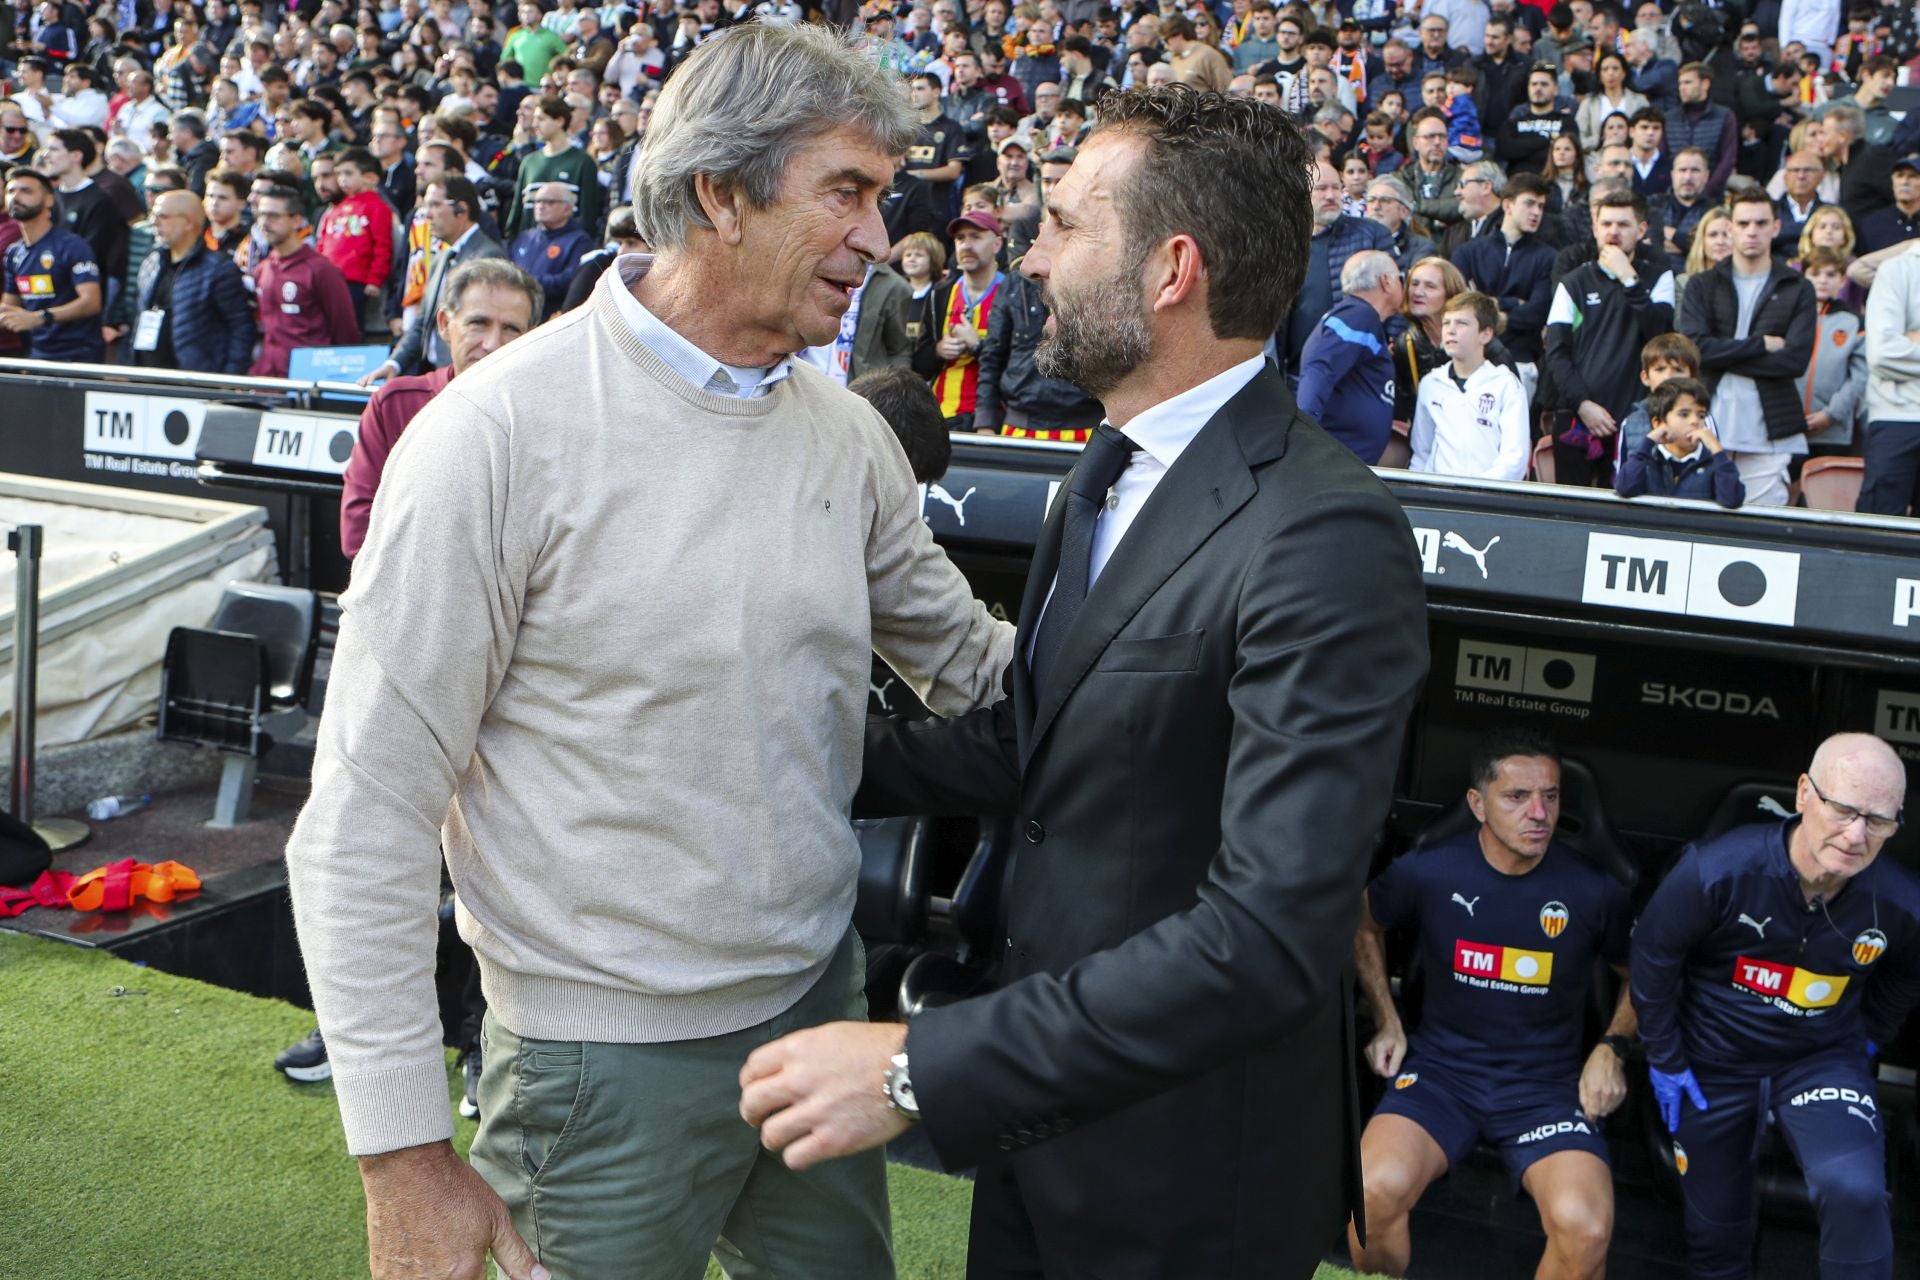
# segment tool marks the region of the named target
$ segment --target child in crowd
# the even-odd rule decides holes
[[[1441,343],[1451,360],[1429,372],[1420,380],[1410,434],[1411,470],[1484,479],[1524,480],[1529,458],[1527,395],[1515,373],[1486,359],[1486,348],[1493,340],[1500,320],[1497,305],[1488,295],[1468,290],[1446,301],[1441,320]]]
[[[1644,345],[1641,355],[1641,382],[1650,393],[1668,379],[1675,377],[1700,378],[1701,356],[1695,343],[1684,335],[1676,332],[1659,335]],[[1643,397],[1620,423],[1615,463],[1617,467],[1649,432],[1651,425],[1647,409],[1647,399]]]
[[[1462,63],[1446,72],[1446,111],[1449,123],[1449,158],[1463,164],[1472,163],[1484,158],[1481,124],[1473,97],[1478,85],[1478,73],[1470,63]]]
[[[1675,376],[1663,380],[1646,401],[1652,429],[1623,460],[1616,474],[1616,491],[1621,497],[1658,496],[1711,500],[1731,510],[1744,503],[1744,488],[1733,459],[1725,450],[1707,422],[1711,397],[1703,384],[1691,376]]]
[[[1796,380],[1796,387],[1807,416],[1807,441],[1813,454],[1859,454],[1855,441],[1855,421],[1864,402],[1867,374],[1862,316],[1839,297],[1847,285],[1847,255],[1833,247],[1816,246],[1807,252],[1802,271],[1813,286],[1818,304],[1818,331],[1807,374]]]
[[[1373,175],[1368,159],[1357,151],[1349,153],[1342,163],[1343,211],[1347,216],[1366,217],[1366,188]]]

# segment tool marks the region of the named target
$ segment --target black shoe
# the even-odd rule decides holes
[[[273,1066],[294,1081],[308,1083],[325,1081],[331,1078],[331,1068],[322,1034],[317,1026],[309,1036],[285,1050],[274,1059]]]
[[[477,1096],[482,1070],[482,1055],[479,1047],[475,1046],[463,1052],[458,1058],[464,1081],[464,1095],[459,1105],[459,1113],[462,1117],[477,1119],[480,1113]]]

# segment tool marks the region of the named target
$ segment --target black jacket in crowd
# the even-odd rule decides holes
[[[1048,316],[1038,285],[1020,274],[1017,263],[1008,272],[990,313],[988,333],[978,353],[980,368],[975,416],[976,429],[999,429],[1005,420],[1005,408],[1019,409],[1043,429],[1095,427],[1104,416],[1101,404],[1074,384],[1039,374],[1033,359]]]
[[[1803,433],[1806,428],[1805,408],[1796,390],[1795,379],[1805,374],[1812,356],[1818,328],[1818,306],[1813,287],[1803,276],[1774,260],[1745,338],[1733,337],[1738,328],[1738,299],[1733,280],[1733,258],[1729,258],[1688,281],[1678,328],[1701,349],[1702,377],[1711,391],[1728,372],[1749,377],[1756,383],[1770,441]],[[1786,345],[1778,351],[1766,351],[1765,336],[1783,337]]]
[[[1538,363],[1543,353],[1542,334],[1552,296],[1551,275],[1555,251],[1536,234],[1527,234],[1510,244],[1497,226],[1493,232],[1465,242],[1455,253],[1452,260],[1473,289],[1493,297],[1508,318],[1504,338],[1517,359]]]
[[[1629,288],[1590,261],[1569,271],[1555,286],[1544,342],[1545,371],[1551,384],[1539,399],[1550,407],[1574,412],[1583,401],[1591,400],[1606,409],[1616,421],[1625,418],[1640,395],[1640,353],[1646,342],[1673,329],[1672,288],[1670,278],[1657,303],[1652,296],[1663,277],[1672,277],[1666,255],[1641,245],[1633,253],[1636,282]],[[1577,313],[1578,324],[1567,318],[1562,309],[1563,294],[1566,307]]]

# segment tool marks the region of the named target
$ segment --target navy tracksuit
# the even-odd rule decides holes
[[[1651,1067],[1667,1073],[1692,1069],[1709,1103],[1704,1113],[1685,1101],[1673,1148],[1682,1176],[1692,1273],[1696,1280],[1734,1280],[1749,1276],[1755,1220],[1754,1157],[1767,1123],[1777,1123],[1806,1176],[1819,1219],[1822,1276],[1829,1280],[1874,1280],[1892,1277],[1892,1239],[1885,1178],[1884,1137],[1865,1041],[1890,1041],[1920,995],[1920,883],[1883,857],[1875,860],[1830,901],[1807,902],[1787,852],[1797,819],[1743,827],[1689,850],[1651,898],[1636,927],[1631,964],[1632,990]]]

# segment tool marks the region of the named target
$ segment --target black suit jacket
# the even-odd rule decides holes
[[[1096,582],[1061,650],[1045,698],[1038,698],[1023,658],[1057,567],[1064,507],[1056,500],[1039,541],[1023,604],[1009,700],[953,721],[871,723],[860,811],[1013,815],[1019,849],[1009,883],[1001,989],[914,1018],[907,1046],[927,1132],[945,1164],[1013,1183],[1049,1278],[1307,1277],[1359,1202],[1347,964],[1372,842],[1388,807],[1405,725],[1427,667],[1424,599],[1416,547],[1402,510],[1352,454],[1298,412],[1281,378],[1265,369],[1203,428],[1152,493]],[[997,1273],[982,1257],[981,1197],[976,1191],[975,1275]]]

